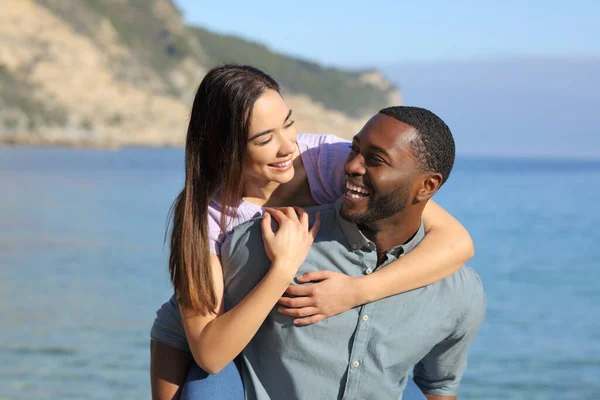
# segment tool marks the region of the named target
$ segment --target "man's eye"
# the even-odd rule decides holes
[[[350,147],[352,153],[357,153],[358,151],[358,147],[352,144],[348,146]]]
[[[375,164],[383,164],[384,162],[380,157],[371,155],[373,156],[371,156],[367,157],[367,161],[370,163]]]

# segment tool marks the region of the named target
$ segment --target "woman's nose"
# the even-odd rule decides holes
[[[293,153],[296,149],[296,141],[294,140],[290,140],[290,138],[283,136],[281,141],[280,148],[280,153],[285,154],[289,154]]]

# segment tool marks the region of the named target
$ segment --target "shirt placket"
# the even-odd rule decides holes
[[[366,350],[369,339],[371,329],[370,328],[373,322],[373,317],[377,302],[364,305],[360,307],[359,317],[352,345],[347,373],[347,377],[343,400],[358,399],[361,379],[364,375],[365,362]],[[362,262],[363,274],[367,275],[371,273],[376,269],[377,257],[375,251],[366,252],[360,251]]]

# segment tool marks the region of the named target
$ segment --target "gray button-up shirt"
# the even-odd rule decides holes
[[[478,330],[485,314],[485,298],[480,280],[474,270],[464,267],[451,276],[434,284],[367,304],[309,326],[294,326],[290,317],[273,310],[242,354],[244,382],[248,399],[400,399],[410,370],[414,365],[414,380],[425,393],[455,396],[466,365],[468,347]],[[310,271],[329,270],[353,276],[362,276],[384,267],[412,249],[423,239],[423,225],[409,242],[388,251],[387,261],[378,267],[375,245],[362,234],[356,225],[343,220],[338,213],[340,201],[335,204],[309,209],[311,215],[320,210],[322,223],[319,233],[305,261],[298,271],[299,275]],[[225,283],[225,308],[230,309],[240,302],[264,276],[271,265],[264,249],[259,221],[254,221],[239,226],[223,244],[221,254]]]

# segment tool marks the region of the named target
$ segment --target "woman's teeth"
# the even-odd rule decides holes
[[[366,196],[367,196],[371,193],[366,189],[355,185],[353,185],[348,182],[346,182],[347,194],[349,197],[354,198],[358,198]]]
[[[292,160],[289,160],[281,163],[279,163],[269,164],[272,166],[276,168],[284,168],[289,166],[292,162]]]

